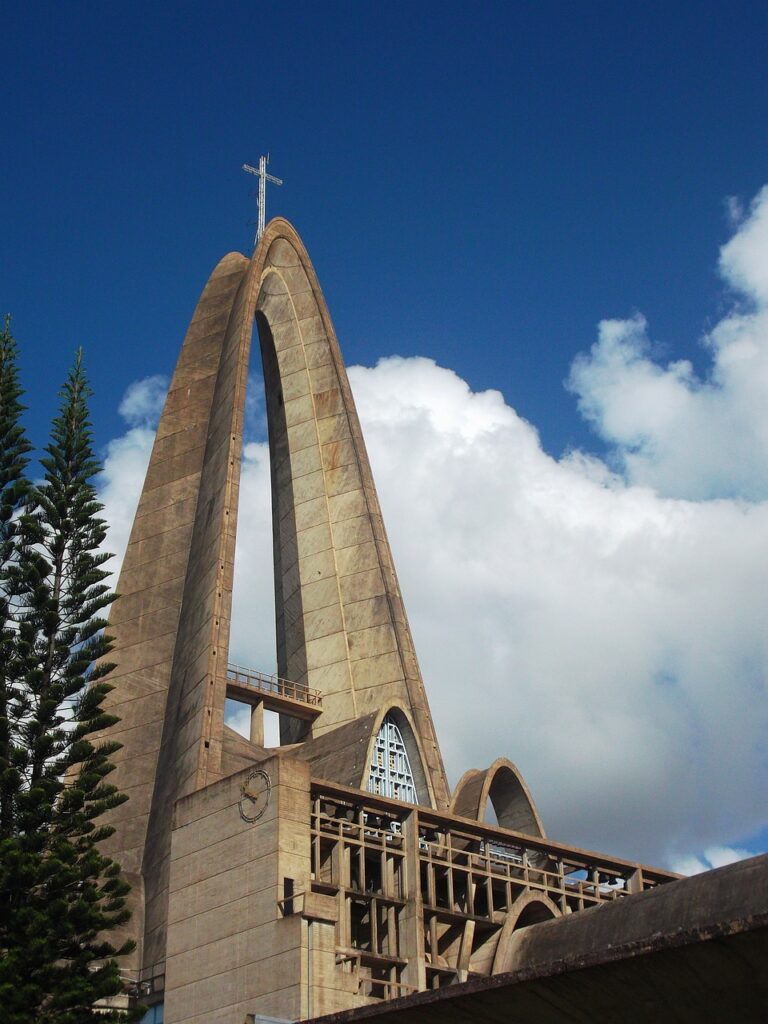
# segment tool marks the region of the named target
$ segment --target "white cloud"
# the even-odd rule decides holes
[[[720,254],[720,272],[741,301],[703,340],[712,360],[710,372],[703,378],[697,377],[689,361],[681,360],[662,365],[652,359],[647,323],[640,315],[627,320],[607,320],[600,323],[598,339],[588,355],[576,357],[568,384],[578,397],[580,410],[614,451],[615,462],[630,482],[649,486],[666,496],[699,499],[730,497],[752,500],[768,498],[768,321],[768,186],[754,200],[747,218]]]
[[[760,191],[752,202],[747,220],[740,224],[738,230],[731,239],[722,249],[720,255],[720,267],[724,277],[730,282],[732,286],[752,298],[763,311],[768,304],[768,259],[766,248],[768,241],[768,184]]]
[[[684,875],[693,875],[716,868],[722,867],[750,857],[755,855],[747,850],[737,848],[717,846],[713,846],[706,849],[701,856],[689,855],[681,857],[673,862],[672,869]]]
[[[134,382],[128,387],[118,408],[119,414],[132,426],[146,426],[151,427],[156,424],[162,411],[168,388],[168,379],[163,375],[153,375]]]
[[[252,442],[244,446],[242,463],[233,600],[232,636],[230,646],[230,661],[271,673],[276,669],[274,622],[275,617],[274,598],[270,476],[268,444]]]
[[[747,853],[728,846],[766,826],[768,695],[768,500],[768,279],[760,268],[768,263],[768,192],[763,192],[721,257],[722,272],[742,303],[709,334],[712,373],[699,381],[687,363],[655,364],[642,318],[604,322],[591,355],[576,360],[571,381],[582,409],[612,446],[614,466],[577,451],[557,460],[543,451],[536,431],[494,391],[474,393],[458,375],[426,359],[384,359],[375,368],[351,367],[351,379],[437,727],[452,780],[504,753],[517,763],[530,785],[551,835],[559,839],[656,862],[708,866]],[[231,657],[270,670],[274,655],[268,448],[250,443],[244,452]],[[127,507],[148,442],[135,429],[111,445],[107,476],[110,518]]]
[[[481,767],[498,754],[510,755],[524,773],[553,832],[563,839],[654,859],[758,830],[765,814],[760,797],[768,781],[762,746],[768,719],[765,688],[768,653],[763,626],[768,604],[764,581],[768,563],[768,505],[661,498],[650,489],[626,485],[593,460],[571,457],[556,461],[543,452],[534,430],[492,394],[475,395],[451,372],[424,360],[394,359],[372,369],[352,368],[351,376],[444,753],[454,780],[466,766]]]
[[[103,462],[103,469],[98,479],[99,499],[104,505],[103,517],[110,525],[105,547],[114,556],[106,565],[113,574],[113,585],[115,586],[127,545],[155,436],[155,425],[132,426],[124,435],[114,439],[107,444]]]

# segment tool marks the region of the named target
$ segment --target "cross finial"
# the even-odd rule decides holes
[[[260,156],[258,169],[248,164],[241,165],[243,170],[258,177],[259,181],[257,197],[257,210],[258,214],[256,234],[254,244],[257,245],[264,232],[265,225],[266,185],[267,181],[277,185],[282,185],[284,181],[266,172],[269,159],[269,154]]]

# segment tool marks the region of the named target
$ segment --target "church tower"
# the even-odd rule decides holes
[[[161,419],[117,589],[108,631],[116,639],[108,709],[121,719],[108,735],[122,744],[111,779],[130,799],[109,815],[116,831],[106,846],[132,885],[128,931],[138,944],[130,966],[130,991],[150,1005],[150,1019],[172,1024],[241,1023],[247,1013],[295,1020],[510,968],[515,928],[648,888],[673,876],[628,862],[569,849],[546,839],[536,807],[514,766],[504,759],[464,775],[451,798],[349,382],[328,311],[306,250],[291,224],[279,218],[268,223],[251,259],[233,252],[222,259],[207,282],[184,340]],[[274,677],[230,665],[228,655],[247,369],[255,324],[264,372],[270,445],[278,671]],[[224,725],[226,697],[251,705],[251,735],[248,741]],[[264,747],[263,710],[280,714],[280,747]],[[484,824],[489,800],[500,824]]]

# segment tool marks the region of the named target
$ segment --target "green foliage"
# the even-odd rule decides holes
[[[11,727],[9,717],[13,710],[18,713],[21,694],[15,686],[11,668],[15,660],[15,633],[12,614],[13,590],[9,572],[14,562],[18,529],[18,516],[28,495],[28,482],[24,476],[31,448],[19,420],[24,409],[20,401],[22,393],[18,377],[16,344],[11,332],[10,317],[6,317],[0,337],[0,839],[12,829],[13,811],[12,794],[16,786],[15,774],[10,764]]]
[[[103,566],[109,556],[100,551],[106,533],[92,480],[99,468],[93,454],[87,403],[89,392],[79,351],[61,393],[61,406],[42,460],[43,482],[32,486],[24,477],[30,447],[23,434],[15,345],[7,321],[0,343],[0,605],[2,617],[0,699],[0,1004],[5,1024],[74,1024],[135,1019],[136,1014],[94,1008],[95,1001],[123,992],[116,958],[132,950],[131,942],[114,947],[107,936],[129,918],[124,898],[128,890],[116,863],[100,852],[99,843],[114,831],[98,819],[127,798],[106,780],[112,768],[108,758],[120,747],[95,735],[118,720],[101,709],[110,687],[105,678],[112,667],[105,659],[111,649],[102,614],[112,601]]]

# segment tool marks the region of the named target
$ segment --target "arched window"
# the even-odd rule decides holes
[[[389,713],[383,720],[374,745],[368,780],[368,791],[376,794],[414,804],[419,803],[413,774],[403,737],[393,717]]]

